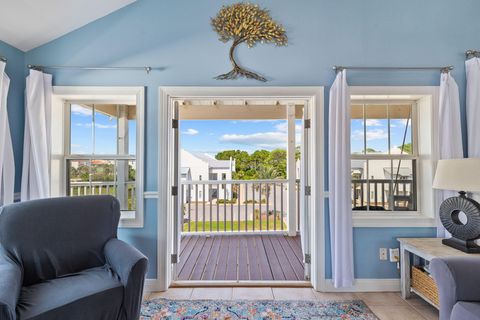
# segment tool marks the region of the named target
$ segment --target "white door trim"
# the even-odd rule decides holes
[[[175,99],[200,98],[219,99],[223,98],[256,99],[300,99],[308,101],[311,108],[311,129],[309,169],[312,174],[311,187],[310,207],[312,211],[311,220],[313,231],[310,238],[312,253],[312,277],[311,282],[314,289],[323,291],[325,284],[325,236],[324,213],[324,108],[324,87],[316,87],[159,87],[158,136],[158,181],[157,248],[157,279],[155,287],[159,290],[167,290],[172,282],[172,272],[170,257],[173,247],[173,216],[171,191],[172,181],[171,167],[172,157],[171,146],[169,142],[172,138],[171,121],[172,121],[171,104]]]

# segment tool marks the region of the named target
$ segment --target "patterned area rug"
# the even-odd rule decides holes
[[[347,301],[281,301],[267,300],[261,301],[227,300],[223,301],[217,300],[179,300],[155,299],[143,301],[140,319],[146,320],[169,319],[207,319],[211,320],[224,319],[323,319],[379,320],[361,300]]]

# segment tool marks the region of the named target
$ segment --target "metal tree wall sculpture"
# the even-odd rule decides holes
[[[225,43],[231,40],[233,41],[229,55],[233,70],[225,74],[220,75],[215,78],[219,80],[236,79],[240,76],[265,82],[265,78],[253,72],[246,70],[239,65],[235,59],[235,50],[238,45],[245,42],[249,48],[253,47],[257,42],[266,43],[272,43],[278,46],[285,46],[288,41],[285,30],[283,26],[272,20],[268,10],[261,8],[255,4],[242,2],[226,6],[223,6],[215,18],[210,19],[213,29],[219,34],[219,40]]]

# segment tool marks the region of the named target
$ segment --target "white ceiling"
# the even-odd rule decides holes
[[[5,42],[23,51],[27,51],[46,43],[70,32],[136,1],[137,0],[0,0],[0,40]]]

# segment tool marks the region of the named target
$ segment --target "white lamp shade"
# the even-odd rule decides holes
[[[433,188],[436,189],[471,192],[480,192],[480,158],[467,158],[461,159],[438,160],[437,168],[433,184]]]

